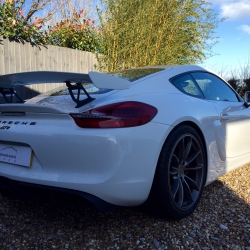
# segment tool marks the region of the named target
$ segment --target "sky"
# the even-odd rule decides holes
[[[220,23],[218,27],[215,31],[216,32],[215,36],[218,37],[218,43],[213,47],[212,52],[216,55],[204,61],[203,65],[216,71],[225,70],[230,71],[235,69],[240,68],[250,62],[250,0],[206,0],[212,4],[211,7],[215,12],[219,14],[219,17],[226,17],[226,20]]]

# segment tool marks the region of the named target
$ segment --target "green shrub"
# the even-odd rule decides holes
[[[19,6],[22,5],[22,1],[18,0],[10,0],[3,2],[0,0],[0,36],[6,39],[6,38],[20,42],[29,42],[38,45],[47,44],[47,38],[42,30],[43,24],[43,19],[37,17],[33,23],[25,20],[24,15],[24,10],[21,10]]]
[[[56,24],[55,26],[49,27],[48,34],[50,44],[65,47],[79,50],[83,51],[96,52],[101,52],[100,30],[95,27],[95,21],[90,19],[91,18],[85,19],[84,16],[84,10],[82,10],[78,13],[73,13],[73,16],[71,18],[67,18]]]

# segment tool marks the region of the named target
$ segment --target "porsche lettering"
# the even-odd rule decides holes
[[[3,124],[18,125],[36,125],[36,122],[29,122],[15,121],[0,121],[0,125]]]

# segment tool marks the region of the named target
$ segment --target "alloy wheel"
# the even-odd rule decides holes
[[[170,155],[170,159],[168,169],[169,169],[168,174],[168,185],[170,193],[171,198],[174,204],[178,209],[182,210],[186,210],[190,208],[196,202],[203,187],[204,165],[204,158],[203,154],[202,147],[199,142],[194,135],[190,134],[184,134],[177,140]]]

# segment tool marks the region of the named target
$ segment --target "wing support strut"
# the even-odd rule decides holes
[[[7,88],[9,89],[4,88],[0,88],[0,93],[1,93],[3,97],[7,104],[8,103],[13,103],[13,96],[14,96],[20,101],[17,103],[24,103],[24,102],[18,95],[13,88]],[[7,95],[11,95],[10,96],[8,99]]]
[[[82,107],[84,105],[94,100],[96,99],[91,97],[90,96],[86,90],[81,83],[76,83],[76,85],[72,85],[70,81],[66,81],[66,85],[68,88],[68,90],[73,101],[77,104],[76,108]],[[83,100],[80,100],[81,90],[86,94],[87,98]],[[77,90],[77,96],[76,98],[72,90]]]

